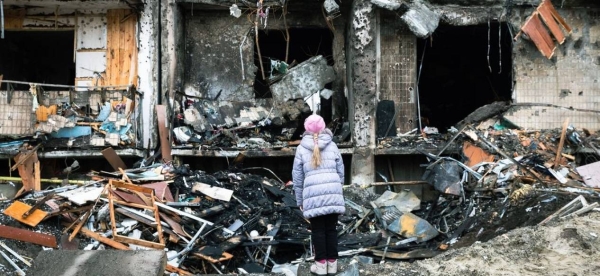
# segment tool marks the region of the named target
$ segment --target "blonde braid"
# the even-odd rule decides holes
[[[314,144],[312,160],[312,164],[314,168],[315,168],[319,167],[321,163],[321,159],[320,152],[318,144],[318,133],[314,133],[313,136]]]

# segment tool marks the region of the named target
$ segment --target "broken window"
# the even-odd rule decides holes
[[[286,60],[286,35],[285,30],[264,30],[259,32],[259,43],[261,56],[266,79],[263,79],[260,69],[259,55],[255,48],[254,57],[256,65],[258,69],[254,84],[255,96],[258,98],[271,98],[272,96],[269,86],[272,82],[277,81],[283,70],[283,66],[277,66],[278,62],[283,61],[291,67],[308,60],[309,58],[321,55],[327,60],[328,65],[332,66],[334,62],[332,52],[333,35],[329,29],[321,28],[290,28],[289,33],[290,40],[289,49],[287,52],[287,63]]]
[[[0,74],[4,74],[4,79],[29,82],[73,85],[75,77],[74,48],[74,31],[5,31],[5,39],[0,40]],[[13,85],[14,90],[29,90],[29,85]],[[44,87],[45,90],[61,90],[61,88]]]
[[[510,101],[512,90],[512,39],[506,23],[493,22],[489,24],[469,26],[455,26],[441,25],[433,35],[431,40],[418,40],[418,61],[417,66],[422,66],[419,83],[419,90],[422,122],[422,126],[433,126],[444,132],[476,109],[486,104],[497,101]]]

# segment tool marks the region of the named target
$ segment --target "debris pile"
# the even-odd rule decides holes
[[[271,61],[271,74],[268,80],[272,98],[247,101],[227,101],[219,100],[219,95],[212,99],[196,98],[180,95],[181,99],[174,108],[178,111],[176,115],[176,122],[173,132],[176,142],[176,148],[186,148],[192,146],[210,150],[221,149],[231,149],[282,148],[293,145],[303,132],[303,120],[312,113],[320,108],[321,99],[330,99],[334,92],[325,86],[335,80],[335,72],[323,56],[316,56],[296,65],[289,65],[282,61]],[[348,124],[336,118],[329,126],[340,139],[344,140],[348,138],[350,133]]]
[[[267,168],[241,168],[238,157],[229,170],[212,173],[190,170],[189,166],[160,163],[124,170],[123,163],[113,156],[110,162],[116,170],[93,172],[87,175],[91,180],[79,185],[62,185],[45,191],[29,185],[18,197],[3,201],[2,208],[0,236],[6,240],[6,260],[10,260],[13,271],[25,271],[33,252],[21,250],[16,240],[49,248],[95,250],[113,248],[123,250],[161,250],[166,252],[166,271],[182,275],[214,273],[241,273],[281,272],[302,275],[306,262],[313,259],[309,224],[296,204],[290,182],[285,182]],[[479,130],[469,124],[451,134],[445,145],[434,154],[431,149],[416,148],[429,160],[421,181],[376,182],[344,187],[347,210],[338,220],[339,248],[341,257],[352,257],[350,262],[343,265],[348,272],[358,270],[358,263],[371,263],[375,261],[431,258],[450,248],[469,245],[476,241],[486,241],[517,227],[542,224],[598,209],[597,167],[600,154],[597,149],[598,135],[574,128],[566,122],[562,130],[534,131],[490,128]],[[451,143],[461,145],[459,154],[443,155]],[[437,139],[441,134],[432,132],[405,139]],[[416,184],[430,188],[417,193],[409,188]],[[379,195],[371,192],[370,186],[388,188]],[[265,172],[267,177],[246,172]],[[35,233],[26,227],[34,227]]]
[[[82,100],[69,103],[65,102],[55,104],[41,105],[36,109],[37,123],[35,130],[37,135],[33,138],[46,142],[48,147],[57,148],[82,148],[111,146],[115,147],[136,146],[136,128],[134,123],[136,118],[135,101],[125,96],[134,92],[128,90],[120,100],[106,98],[105,94],[95,107],[87,103],[84,107],[77,104]],[[41,139],[44,135],[54,139]]]

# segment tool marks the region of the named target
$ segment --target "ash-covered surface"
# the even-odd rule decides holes
[[[486,242],[478,242],[469,247],[451,249],[431,259],[417,261],[412,263],[393,263],[389,262],[382,265],[368,265],[360,264],[360,275],[529,275],[596,275],[600,265],[597,260],[600,256],[600,240],[598,236],[600,232],[600,215],[597,211],[578,217],[554,222],[546,226],[534,226],[522,227],[508,232]]]

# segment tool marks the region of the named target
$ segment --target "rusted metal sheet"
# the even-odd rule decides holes
[[[5,238],[17,240],[36,244],[48,247],[57,248],[57,242],[55,237],[51,235],[39,233],[23,229],[8,226],[0,225],[0,237]]]

